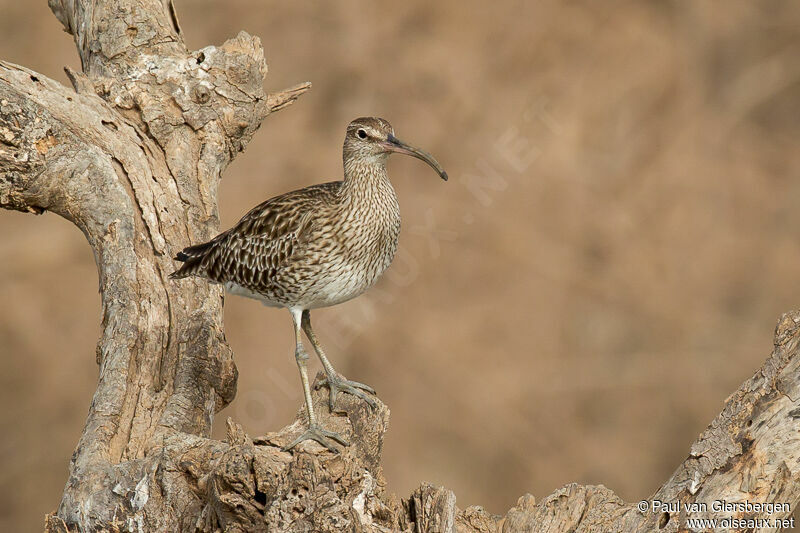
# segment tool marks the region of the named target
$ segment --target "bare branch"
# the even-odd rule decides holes
[[[271,93],[268,98],[267,105],[268,109],[272,112],[280,110],[294,102],[297,98],[311,88],[311,82],[305,82],[283,90],[276,93]]]
[[[691,447],[690,455],[654,497],[665,502],[679,501],[683,503],[704,502],[710,505],[715,500],[761,503],[788,502],[793,506],[800,498],[800,470],[796,466],[800,461],[800,411],[800,358],[798,354],[800,311],[783,314],[776,328],[773,352],[762,368],[728,398],[722,411]],[[782,518],[789,513],[755,513],[762,518]],[[646,523],[653,524],[668,517],[651,515]],[[730,512],[705,514],[710,517],[732,516]],[[678,516],[669,516],[670,521],[678,522]]]
[[[670,512],[650,507],[644,514],[633,505],[625,503],[605,487],[569,485],[549,496],[536,506],[532,497],[523,497],[502,522],[505,531],[557,532],[568,531],[615,531],[622,532],[657,531],[674,532],[687,530],[687,518],[742,518],[774,520],[787,517],[800,499],[800,470],[796,466],[800,457],[800,438],[798,434],[800,399],[800,310],[782,315],[776,330],[774,350],[761,369],[726,400],[722,411],[693,444],[689,456],[670,478],[647,502],[655,500],[680,506],[680,512]],[[787,504],[786,509],[764,508],[752,511],[713,508],[714,501]],[[686,512],[693,503],[705,504],[705,511],[693,513]]]
[[[101,203],[112,204],[120,199],[107,197],[115,192],[114,187],[105,187],[115,179],[110,157],[106,157],[112,148],[123,148],[129,139],[120,139],[119,130],[109,131],[117,115],[99,100],[82,97],[46,77],[10,63],[0,62],[0,162],[0,207],[39,212],[51,210],[74,222],[87,231],[87,225],[109,223],[101,219],[107,212],[97,209]],[[96,189],[94,195],[80,194],[88,188]],[[86,171],[91,168],[91,176]]]

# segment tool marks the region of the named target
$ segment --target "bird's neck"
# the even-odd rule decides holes
[[[354,218],[366,222],[372,220],[375,224],[367,224],[374,229],[383,228],[388,232],[387,242],[395,242],[399,231],[400,219],[399,206],[396,194],[390,182],[385,165],[386,157],[370,159],[362,158],[349,161],[345,159],[344,178],[340,192],[340,205],[344,219]]]
[[[345,158],[344,163],[344,177],[342,191],[345,197],[355,201],[371,201],[377,196],[387,194],[394,195],[394,191],[389,180],[385,165],[386,159],[385,155],[368,158]]]

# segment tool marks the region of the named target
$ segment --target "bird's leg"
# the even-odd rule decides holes
[[[335,411],[335,403],[336,397],[339,391],[345,392],[354,395],[363,400],[373,409],[377,406],[375,400],[363,392],[365,391],[373,395],[376,391],[367,385],[354,381],[348,380],[336,372],[332,365],[327,358],[316,337],[311,325],[310,312],[306,309],[302,314],[302,327],[311,343],[321,362],[326,373],[326,378],[315,386],[318,388],[323,385],[327,384],[330,390],[329,403],[331,412]]]
[[[323,429],[317,422],[314,412],[306,366],[308,356],[303,347],[301,338],[300,327],[300,319],[299,314],[292,310],[296,345],[295,356],[299,371],[303,388],[308,419],[309,428],[306,431],[288,445],[283,448],[285,452],[293,448],[298,444],[306,440],[314,440],[333,452],[338,453],[339,451],[331,441],[335,441],[345,446],[350,444],[337,433]]]

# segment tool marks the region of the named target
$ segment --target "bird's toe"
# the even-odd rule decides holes
[[[348,380],[338,376],[330,375],[315,384],[316,390],[322,386],[328,386],[330,392],[329,401],[329,405],[331,412],[343,412],[335,408],[335,402],[339,392],[348,393],[361,399],[367,403],[371,409],[377,408],[377,401],[366,393],[374,395],[375,393],[374,389],[364,384],[354,381]]]
[[[340,453],[340,451],[331,440],[343,446],[349,446],[349,442],[338,433],[326,430],[315,423],[289,444],[283,447],[283,451],[290,451],[303,441],[312,440],[318,443],[333,453]]]

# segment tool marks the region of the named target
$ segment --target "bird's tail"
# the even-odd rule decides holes
[[[179,279],[203,273],[204,269],[203,260],[209,252],[213,248],[214,240],[208,242],[184,248],[181,252],[178,253],[174,259],[184,263],[181,267],[170,275],[170,279]]]

